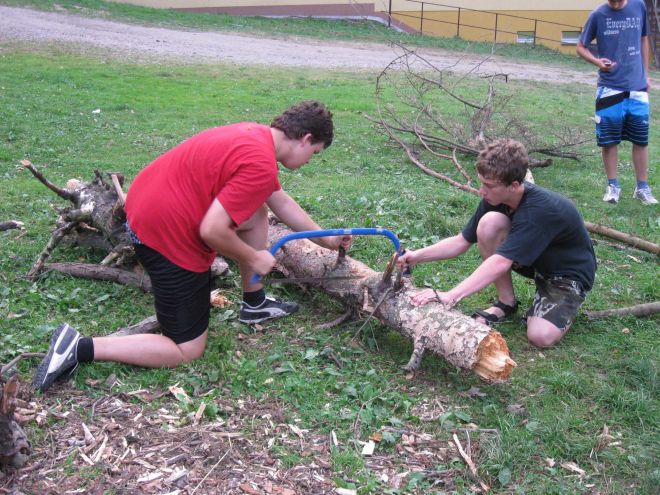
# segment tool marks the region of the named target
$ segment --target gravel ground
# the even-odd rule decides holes
[[[43,44],[60,43],[81,48],[95,47],[113,52],[139,62],[162,62],[223,63],[314,67],[343,70],[381,70],[401,52],[385,44],[354,43],[291,38],[287,39],[245,36],[215,32],[188,31],[144,26],[60,13],[0,6],[0,45],[16,41]],[[561,68],[530,64],[518,64],[493,57],[484,61],[482,56],[462,55],[439,50],[423,49],[417,52],[436,67],[461,73],[488,74],[499,73],[508,74],[509,80],[522,79],[556,83],[580,83],[595,86],[596,71],[582,72]]]

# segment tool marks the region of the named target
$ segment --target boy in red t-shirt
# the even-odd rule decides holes
[[[163,334],[142,334],[120,337],[84,337],[67,324],[62,324],[53,334],[47,354],[37,369],[33,381],[34,388],[45,392],[59,376],[72,373],[79,363],[95,361],[113,361],[148,367],[174,367],[201,357],[205,349],[209,316],[210,267],[217,253],[239,262],[244,296],[238,320],[249,324],[289,315],[298,309],[297,304],[285,302],[266,296],[262,284],[249,282],[255,272],[264,276],[274,267],[275,259],[266,248],[268,228],[267,213],[268,207],[294,231],[321,229],[307,213],[279,186],[277,162],[291,170],[301,168],[314,155],[330,145],[333,137],[332,114],[322,103],[307,100],[288,109],[268,126],[252,123],[240,123],[206,130],[188,139],[158,158],[139,173],[130,187],[126,203],[127,225],[138,258],[149,274],[152,283],[156,312]],[[327,237],[313,240],[329,249],[349,248],[351,237]]]

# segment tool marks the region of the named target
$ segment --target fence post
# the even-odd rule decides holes
[[[423,33],[423,29],[424,11],[424,2],[422,2],[421,4],[421,8],[420,27],[420,35],[424,34]]]
[[[392,0],[389,0],[389,4],[388,21],[388,28],[391,27],[392,8]]]
[[[537,31],[537,27],[538,19],[535,19],[534,21],[534,25],[533,42],[534,47],[536,44]]]
[[[457,27],[457,31],[456,36],[459,37],[460,37],[460,23],[461,9],[459,6],[458,10]]]
[[[495,22],[494,39],[494,43],[498,42],[497,41],[498,22],[498,18],[499,14],[497,12],[495,15]]]

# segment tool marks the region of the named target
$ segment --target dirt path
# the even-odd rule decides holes
[[[339,69],[382,70],[398,53],[391,47],[384,44],[356,43],[302,39],[279,39],[210,32],[186,31],[136,25],[66,14],[0,6],[0,42],[24,41],[42,44],[61,43],[106,49],[142,62],[161,62],[169,60],[180,62],[209,63],[225,63],[317,67],[327,69]],[[418,52],[438,68],[446,68],[454,72],[482,74],[503,73],[509,75],[509,79],[522,79],[554,83],[577,83],[595,85],[597,72],[581,72],[568,69],[530,64],[517,64],[494,57],[475,68],[482,61],[482,57],[470,55],[459,56],[454,53],[437,50],[423,49]]]

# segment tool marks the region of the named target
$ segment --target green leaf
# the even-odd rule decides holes
[[[359,397],[356,389],[354,385],[350,384],[344,388],[343,392],[347,395],[351,397],[355,398]]]
[[[537,431],[539,427],[539,423],[536,421],[529,421],[525,426],[525,427],[528,431],[532,433]]]
[[[288,361],[281,363],[281,365],[273,370],[274,372],[279,374],[284,373],[295,372],[295,368],[292,362]]]
[[[393,444],[396,442],[396,438],[392,432],[388,431],[383,431],[382,434],[382,440],[387,443],[389,444]]]
[[[320,352],[314,349],[307,349],[305,353],[304,358],[305,360],[310,361],[316,358],[320,353]]]
[[[452,417],[454,413],[451,411],[447,411],[439,416],[438,419],[440,423],[441,426],[444,426],[445,423],[448,419]]]
[[[470,422],[471,420],[471,415],[465,411],[457,410],[453,412],[456,417],[464,422]]]
[[[393,426],[398,427],[402,426],[403,423],[402,420],[396,417],[390,417],[388,421]]]
[[[226,321],[232,319],[235,315],[236,314],[235,310],[231,309],[229,309],[217,315],[217,320],[223,322],[221,321]]]
[[[218,407],[214,402],[210,401],[205,401],[206,406],[204,410],[204,415],[209,418],[214,419],[217,417],[219,411]]]
[[[510,469],[505,467],[500,470],[498,474],[498,480],[501,485],[504,486],[508,485],[511,481],[511,473]]]
[[[325,368],[324,367],[323,372],[326,374],[333,376],[341,376],[343,375],[334,368],[329,366]]]

